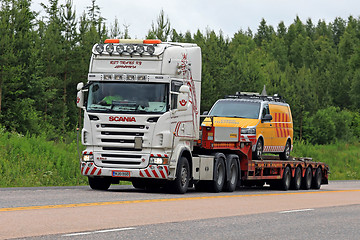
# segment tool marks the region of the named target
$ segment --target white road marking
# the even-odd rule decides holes
[[[300,209],[296,210],[291,210],[278,212],[282,214],[284,213],[288,213],[303,212],[308,211],[312,211],[315,209]]]
[[[105,230],[101,230],[89,232],[84,232],[74,233],[62,235],[62,237],[66,237],[77,236],[93,234],[100,233],[114,232],[119,231],[133,230],[137,228],[128,227],[130,228],[109,229]]]

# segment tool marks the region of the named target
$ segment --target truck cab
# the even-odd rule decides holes
[[[177,176],[178,160],[187,155],[191,156],[192,146],[192,141],[199,137],[198,126],[199,122],[201,68],[201,50],[196,44],[180,43],[163,43],[159,40],[145,40],[107,39],[104,44],[95,44],[92,51],[87,82],[78,84],[77,106],[84,110],[84,123],[82,131],[82,143],[86,148],[83,152],[80,161],[82,174],[88,176],[90,186],[94,189],[107,189],[111,184],[120,180],[129,180],[136,184],[153,182],[165,180],[176,180]]]

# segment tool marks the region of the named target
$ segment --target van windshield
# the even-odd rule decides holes
[[[259,117],[260,107],[260,103],[258,102],[242,101],[235,101],[231,100],[229,101],[226,100],[222,101],[218,101],[213,107],[210,111],[209,114],[210,116],[225,117],[234,117],[241,118],[258,119]]]

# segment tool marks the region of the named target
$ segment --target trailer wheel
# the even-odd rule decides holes
[[[279,181],[281,181],[280,188],[282,190],[286,191],[290,188],[291,180],[291,171],[289,167],[286,167],[284,170],[283,174],[283,178]]]
[[[307,190],[311,188],[312,180],[312,171],[311,167],[308,167],[305,172],[305,174],[303,178],[302,179],[302,189]]]
[[[315,189],[320,189],[321,185],[322,177],[322,171],[320,167],[319,166],[316,170],[314,178],[312,180],[312,188]]]
[[[230,160],[229,171],[229,180],[225,182],[224,190],[228,192],[233,192],[236,188],[238,180],[238,173],[239,171],[237,163],[234,157]]]
[[[292,178],[291,183],[291,188],[295,190],[299,190],[301,186],[301,168],[299,167],[297,167],[295,171],[294,177]]]
[[[190,172],[189,163],[186,157],[181,157],[178,163],[177,169],[176,172],[176,179],[173,181],[168,184],[170,184],[169,189],[170,190],[175,193],[184,194],[188,189],[190,177]]]
[[[256,144],[255,152],[253,152],[253,159],[258,160],[260,160],[263,152],[263,142],[262,138],[259,138]]]
[[[291,146],[289,139],[286,143],[285,147],[284,152],[280,153],[279,155],[281,160],[289,160],[290,156]]]
[[[88,181],[91,188],[95,190],[106,190],[110,187],[111,183],[111,178],[102,178],[92,177],[88,177]]]
[[[220,192],[223,188],[225,180],[226,171],[225,169],[225,165],[224,161],[225,157],[222,153],[215,155],[214,177],[213,181],[210,182],[210,190],[213,192]]]

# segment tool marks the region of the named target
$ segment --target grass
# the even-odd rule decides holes
[[[328,145],[313,145],[307,144],[300,142],[295,142],[294,146],[294,150],[292,155],[296,157],[312,157],[314,161],[323,162],[329,165],[331,173],[328,180],[360,180],[360,142],[350,143],[339,142],[334,144]]]
[[[25,136],[15,133],[6,132],[0,128],[0,187],[19,187],[42,186],[57,186],[82,185],[87,183],[87,179],[80,174],[76,142],[74,141],[68,144],[62,143],[57,143],[50,141],[46,141],[45,137],[38,136],[34,137]]]
[[[87,185],[87,178],[80,174],[80,170],[78,157],[76,140],[70,141],[70,143],[47,141],[45,137],[41,136],[25,136],[15,133],[6,132],[4,129],[0,128],[0,187],[60,186]],[[330,145],[312,145],[299,142],[295,142],[293,155],[299,157],[312,157],[314,161],[318,161],[326,163],[330,166],[330,180],[345,180],[360,179],[360,143],[338,143]],[[121,184],[129,184],[129,182],[121,182]]]

